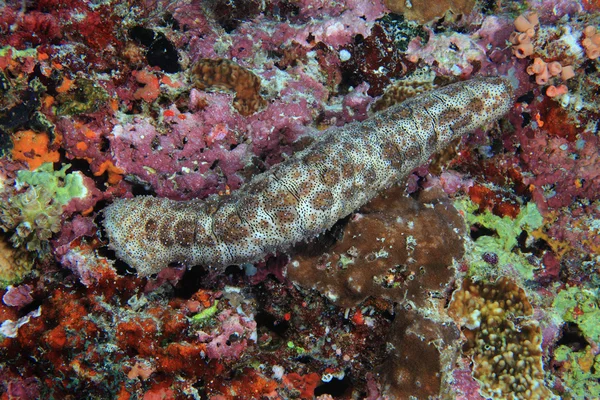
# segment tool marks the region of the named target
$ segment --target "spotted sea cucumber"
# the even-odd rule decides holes
[[[295,243],[319,234],[375,196],[379,192],[398,182],[412,170],[456,138],[499,118],[507,112],[512,103],[512,86],[508,80],[496,77],[475,79],[450,85],[415,97],[388,109],[362,122],[328,130],[309,147],[254,178],[229,196],[212,196],[205,200],[176,201],[148,196],[117,200],[104,210],[104,226],[116,255],[133,267],[143,276],[158,272],[172,262],[196,265],[222,266],[259,260],[268,254],[284,250]]]

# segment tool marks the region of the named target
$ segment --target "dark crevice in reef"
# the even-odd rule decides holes
[[[470,235],[473,241],[476,241],[479,237],[486,236],[496,236],[497,232],[494,230],[485,227],[479,224],[476,224],[471,227],[471,230]]]
[[[559,340],[556,344],[556,347],[563,345],[570,347],[574,351],[579,351],[583,349],[589,345],[582,332],[576,323],[568,322],[563,325],[561,336]]]
[[[209,271],[205,268],[199,266],[195,266],[195,267],[188,269],[184,274],[182,278],[179,282],[174,289],[174,297],[185,299],[189,299],[194,294],[202,287],[202,282],[206,282],[209,274]]]
[[[282,321],[274,316],[266,312],[262,311],[256,314],[255,320],[257,324],[257,328],[263,327],[276,334],[283,337],[290,326],[288,321]]]
[[[317,387],[314,391],[314,395],[317,396],[328,394],[335,397],[343,396],[346,392],[352,385],[349,377],[347,375],[341,379],[333,378],[329,381]]]

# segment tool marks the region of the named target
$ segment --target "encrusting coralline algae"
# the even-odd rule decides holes
[[[511,83],[505,78],[475,78],[451,85],[416,97],[384,111],[365,121],[331,129],[309,147],[254,179],[229,196],[212,196],[205,201],[195,200],[182,202],[145,196],[117,201],[105,209],[105,227],[110,239],[110,245],[122,259],[136,269],[141,276],[156,273],[172,262],[218,266],[254,261],[324,231],[375,196],[378,192],[398,182],[416,167],[424,163],[434,153],[444,148],[454,139],[499,118],[507,112],[513,100]]]

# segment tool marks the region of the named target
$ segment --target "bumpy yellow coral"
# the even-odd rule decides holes
[[[533,399],[546,399],[554,397],[552,393],[544,384],[541,345],[542,337],[540,328],[537,322],[526,318],[532,315],[533,310],[524,291],[517,284],[506,278],[502,278],[496,284],[487,284],[466,279],[460,290],[455,291],[449,309],[449,314],[462,326],[467,338],[467,351],[472,357],[474,364],[473,375],[481,384],[482,395],[493,398],[504,399],[522,398]]]
[[[4,235],[0,235],[0,289],[6,288],[9,285],[18,283],[31,271],[33,260],[27,252],[23,250],[14,248],[10,246],[7,240],[5,240]]]

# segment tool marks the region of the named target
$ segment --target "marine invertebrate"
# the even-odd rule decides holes
[[[192,76],[195,86],[201,89],[212,87],[231,90],[235,91],[236,95],[232,106],[241,114],[247,116],[253,114],[263,107],[266,103],[260,94],[260,87],[261,83],[260,78],[249,70],[242,67],[226,59],[217,60],[207,59],[202,59],[197,62],[191,70]]]
[[[157,98],[160,93],[160,88],[158,79],[153,73],[143,70],[138,71],[133,71],[132,74],[135,78],[137,82],[144,86],[137,89],[134,94],[134,99],[141,99],[149,103],[153,102]]]
[[[399,181],[415,167],[425,162],[432,153],[442,149],[452,140],[502,116],[511,107],[512,88],[510,82],[501,78],[481,78],[459,83],[422,95],[391,108],[360,124],[352,124],[330,130],[307,148],[255,178],[231,196],[211,197],[205,201],[194,200],[182,202],[146,197],[116,201],[105,210],[104,225],[117,255],[139,271],[140,276],[157,272],[172,262],[179,261],[189,265],[204,264],[219,266],[256,260],[329,228],[339,219],[349,214],[380,191]]]
[[[46,162],[57,162],[59,159],[59,152],[51,146],[49,138],[46,133],[37,133],[31,130],[18,131],[13,137],[14,145],[12,151],[12,159],[26,162],[30,170],[34,170]]]
[[[463,328],[467,340],[466,347],[468,354],[471,354],[474,362],[473,376],[481,383],[481,392],[485,397],[543,399],[554,398],[544,383],[541,343],[542,339],[541,330],[537,322],[529,318],[534,312],[523,289],[507,278],[501,278],[498,282],[491,284],[464,279],[460,289],[454,292],[448,312]]]
[[[406,19],[415,20],[421,23],[426,23],[438,18],[442,17],[449,12],[456,15],[461,14],[469,14],[475,5],[475,0],[446,0],[434,2],[430,2],[425,0],[413,0],[409,2],[405,0],[386,0],[385,4],[392,12],[405,14]]]
[[[589,59],[597,59],[600,55],[600,33],[598,33],[596,27],[592,25],[585,27],[584,32],[584,39],[582,40],[582,44],[585,49],[586,54]]]
[[[450,201],[440,189],[429,189],[419,193],[416,199],[404,195],[404,187],[396,187],[383,193],[361,208],[343,228],[333,228],[337,242],[329,246],[330,238],[326,237],[297,246],[287,269],[287,278],[302,286],[315,288],[335,304],[345,307],[355,307],[369,296],[397,301],[409,301],[417,307],[426,306],[432,297],[439,297],[454,276],[453,259],[460,260],[463,254],[464,221]]]
[[[0,237],[0,288],[6,288],[7,286],[21,282],[26,275],[31,271],[33,264],[33,259],[26,250],[13,248],[4,237]]]
[[[589,342],[595,346],[600,345],[600,327],[598,324],[600,317],[600,312],[599,308],[600,302],[600,298],[596,291],[577,287],[570,287],[560,291],[554,300],[553,305],[554,310],[563,321],[576,323],[584,336]]]
[[[447,316],[442,317],[435,311],[428,309],[425,315],[415,309],[407,309],[403,307],[398,307],[397,313],[387,336],[388,349],[385,362],[377,368],[383,379],[384,393],[395,399],[403,399],[416,398],[420,399],[435,398],[442,393],[449,393],[448,386],[449,377],[458,349],[460,333],[458,328]]]
[[[40,256],[48,251],[48,240],[52,235],[60,230],[61,217],[64,206],[74,198],[84,198],[89,191],[84,184],[82,173],[77,172],[67,174],[66,172],[70,167],[69,163],[58,171],[54,171],[51,163],[45,163],[34,171],[18,171],[15,187],[5,193],[7,200],[0,203],[0,228],[7,232],[14,232],[10,240],[16,248],[25,244],[29,251],[37,251]]]
[[[600,356],[597,347],[588,346],[584,349],[578,351],[566,345],[561,345],[554,350],[554,360],[560,364],[559,373],[561,377],[561,382],[564,387],[565,394],[570,398],[581,400],[600,397]]]

